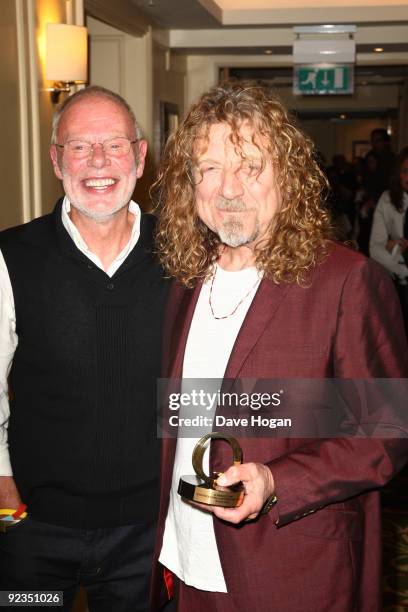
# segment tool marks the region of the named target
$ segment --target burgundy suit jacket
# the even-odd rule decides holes
[[[215,534],[227,588],[233,599],[237,611],[322,612],[381,612],[381,521],[378,489],[407,461],[408,445],[405,439],[330,439],[258,438],[242,437],[240,441],[246,461],[266,463],[272,471],[279,500],[272,511],[254,522],[236,526],[214,519]],[[399,305],[390,279],[377,264],[342,246],[334,244],[326,260],[315,268],[306,287],[262,281],[238,335],[226,369],[225,378],[402,378],[408,376],[408,354]],[[181,378],[185,346],[200,287],[188,290],[175,283],[170,294],[165,338],[164,377]],[[161,501],[156,558],[160,551],[168,504],[176,440],[163,439]],[[211,470],[220,471],[231,463],[230,448],[224,444],[214,444],[211,453]],[[163,568],[156,562],[153,581],[153,609],[159,609]]]

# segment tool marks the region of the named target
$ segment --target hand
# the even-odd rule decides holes
[[[386,249],[389,253],[393,253],[392,252],[396,244],[398,244],[398,241],[394,240],[388,240],[388,241],[386,245]]]
[[[408,247],[408,239],[404,238],[400,238],[398,241],[399,247],[400,245],[401,253],[403,253]]]
[[[261,510],[265,502],[274,492],[274,480],[271,471],[265,465],[258,463],[245,463],[239,466],[232,466],[218,478],[217,483],[221,486],[230,486],[237,483],[242,482],[245,488],[245,495],[242,505],[236,508],[227,508],[216,506],[209,506],[202,504],[197,504],[200,508],[211,512],[220,519],[236,524],[246,520],[251,520],[256,518]]]
[[[21,505],[22,501],[19,494],[13,476],[0,476],[0,508],[16,509]]]

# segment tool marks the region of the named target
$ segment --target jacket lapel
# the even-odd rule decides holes
[[[168,357],[163,369],[163,377],[176,380],[182,378],[183,363],[186,344],[192,319],[201,288],[201,284],[191,290],[185,288],[177,283],[173,283],[170,292],[165,325],[172,326],[167,336],[168,340],[164,347],[164,351],[168,351]],[[164,521],[167,511],[177,439],[174,432],[174,437],[164,437],[162,443],[161,472],[161,507],[165,509],[161,515],[163,519],[159,527],[160,539],[164,528]],[[175,389],[171,389],[178,392],[179,388]],[[170,382],[171,386],[176,383]]]
[[[281,304],[290,288],[290,284],[275,284],[272,280],[264,279],[261,283],[244,320],[233,347],[227,366],[225,374],[225,379],[230,380],[237,378],[245,362],[277,310]]]
[[[170,337],[168,370],[164,373],[167,378],[182,378],[183,363],[186,344],[195,308],[201,289],[201,283],[193,289],[187,289],[177,285],[172,292],[169,299],[179,303],[175,310],[174,321]]]

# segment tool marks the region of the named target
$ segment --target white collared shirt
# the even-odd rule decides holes
[[[8,270],[3,256],[0,250],[0,476],[11,476],[12,472],[8,450],[7,429],[10,412],[8,393],[8,378],[13,358],[18,342],[18,337],[16,333],[16,319],[13,292]],[[69,235],[78,249],[97,266],[103,270],[103,266],[98,256],[90,251],[78,230],[69,217],[71,205],[67,197],[65,196],[62,207],[62,222]],[[112,277],[137,243],[140,233],[141,210],[137,203],[130,201],[129,210],[135,217],[130,240],[118,255],[105,272],[108,276]]]
[[[84,254],[98,267],[103,270],[105,270],[98,256],[89,250],[87,245],[76,227],[71,220],[69,215],[71,208],[71,204],[65,195],[62,207],[62,222],[64,226],[77,248]],[[141,212],[138,204],[131,200],[129,204],[129,211],[135,218],[130,239],[127,244],[105,271],[108,276],[112,277],[137,243],[140,235],[140,228]]]

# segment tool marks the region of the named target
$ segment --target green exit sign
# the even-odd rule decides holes
[[[294,94],[299,95],[337,95],[352,94],[354,90],[354,66],[351,64],[338,64],[334,65],[296,65],[294,69],[294,80],[293,84]]]

